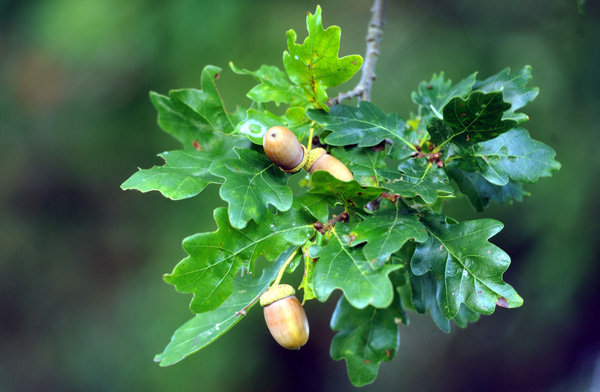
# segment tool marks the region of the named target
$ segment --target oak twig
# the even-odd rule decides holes
[[[366,38],[367,47],[363,65],[361,79],[354,89],[344,93],[340,93],[338,96],[331,98],[327,101],[327,105],[330,106],[340,103],[343,99],[350,99],[357,96],[359,100],[370,101],[371,97],[371,90],[373,82],[376,78],[375,71],[375,67],[379,52],[379,47],[382,39],[383,31],[385,7],[388,0],[375,0],[371,10],[372,14]]]

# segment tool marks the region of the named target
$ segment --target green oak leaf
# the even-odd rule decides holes
[[[318,170],[312,174],[311,179],[313,187],[309,190],[309,194],[323,196],[325,197],[329,205],[334,206],[338,204],[342,204],[348,208],[354,209],[363,210],[366,204],[379,196],[385,189],[377,187],[363,186],[355,180],[349,181],[341,181],[326,171]]]
[[[471,310],[463,304],[460,307],[458,314],[454,317],[453,321],[461,328],[466,328],[469,323],[475,323],[480,319],[481,315],[478,313]]]
[[[278,271],[294,248],[290,248],[264,269],[259,277],[250,274],[238,275],[233,280],[233,292],[223,303],[219,308],[204,313],[198,314],[178,328],[173,335],[170,342],[161,354],[155,356],[154,361],[159,362],[161,366],[171,366],[212,343],[239,322],[250,308],[256,303],[259,296],[266,290],[277,275]]]
[[[297,35],[294,30],[288,30],[287,35],[288,51],[284,52],[283,60],[285,69],[291,81],[301,87],[309,101],[313,103],[317,108],[328,110],[326,103],[327,99],[326,89],[339,85],[349,80],[360,68],[362,64],[362,57],[358,55],[347,56],[342,58],[338,58],[340,44],[341,30],[338,26],[331,26],[325,30],[322,28],[321,9],[318,5],[315,14],[308,14],[306,22],[309,35],[301,45],[296,43]]]
[[[418,276],[431,272],[435,278],[437,301],[444,316],[449,319],[456,317],[462,302],[472,310],[484,314],[491,314],[497,305],[509,308],[522,306],[523,300],[511,286],[502,280],[502,276],[510,264],[510,258],[504,251],[487,241],[504,227],[500,221],[485,219],[448,224],[443,216],[427,213],[421,220],[427,229],[430,237],[426,242],[417,245],[411,262],[413,273]]]
[[[145,170],[140,169],[121,185],[121,189],[134,189],[144,192],[156,190],[160,191],[164,196],[173,200],[179,200],[192,197],[198,194],[210,183],[223,183],[221,178],[211,174],[208,170],[213,161],[219,158],[219,155],[210,153],[205,151],[183,150],[160,153],[159,155],[165,160],[165,166],[154,166],[153,168]]]
[[[184,114],[174,105],[169,97],[154,92],[150,92],[150,98],[158,113],[158,124],[165,132],[173,137],[181,143],[185,149],[191,150],[195,149],[195,144],[204,145],[212,143],[216,140],[216,134],[209,129],[204,123],[188,116]]]
[[[492,139],[516,126],[517,122],[513,120],[502,120],[504,113],[509,110],[511,105],[503,100],[503,95],[500,91],[486,94],[480,91],[474,91],[465,99],[458,97],[452,99],[443,107],[443,119],[433,118],[427,126],[427,130],[431,137],[431,141],[436,144],[438,149],[446,144],[451,143],[446,147],[468,148],[480,142]],[[455,154],[453,149],[449,148],[448,156]]]
[[[331,106],[328,112],[317,110],[307,110],[307,116],[325,129],[332,131],[325,139],[326,144],[337,146],[343,146],[356,144],[360,147],[368,147],[376,145],[389,138],[394,144],[389,154],[398,159],[406,158],[416,150],[415,145],[418,141],[417,135],[414,130],[407,130],[406,123],[397,113],[386,114],[377,106],[369,102],[361,101],[358,107],[342,105]]]
[[[213,215],[219,229],[214,232],[197,234],[186,238],[183,242],[184,250],[190,255],[179,262],[171,274],[165,274],[164,279],[167,283],[175,285],[178,292],[194,294],[189,308],[195,313],[201,313],[217,309],[233,292],[233,281],[241,267],[248,267],[249,271],[253,271],[254,261],[262,254],[269,260],[274,260],[292,245],[302,245],[314,232],[313,224],[306,224],[306,216],[292,209],[285,213],[273,214],[268,211],[261,225],[250,222],[244,230],[240,230],[231,224],[228,218],[227,208],[217,208]]]
[[[535,99],[540,91],[537,87],[526,87],[527,82],[531,79],[531,66],[525,66],[519,71],[510,75],[510,68],[505,69],[483,81],[478,81],[473,87],[474,90],[478,90],[485,93],[494,92],[502,92],[504,101],[511,104],[511,108],[504,114],[503,119],[510,119],[515,121],[519,124],[529,120],[528,116],[522,113],[515,113],[515,111],[523,107]]]
[[[428,162],[427,158],[414,158],[402,162],[398,167],[399,171],[387,170],[380,172],[386,181],[380,185],[403,197],[410,198],[414,197],[418,195],[428,204],[435,202],[439,195],[452,195],[453,189],[449,184],[449,180],[444,170]]]
[[[484,177],[493,184],[501,186],[508,184],[509,178],[517,182],[526,183],[536,183],[539,177],[551,176],[553,171],[560,169],[560,163],[554,160],[555,151],[543,143],[531,139],[528,132],[521,128],[516,128],[493,139],[475,145],[473,149],[478,164]]]
[[[368,216],[354,227],[351,233],[355,236],[352,246],[356,246],[360,244],[366,243],[362,249],[365,256],[374,268],[380,268],[389,260],[391,255],[399,250],[408,240],[412,239],[418,242],[424,242],[429,238],[426,230],[415,215],[416,211],[405,206],[402,202],[398,201],[395,204],[388,200],[384,200],[381,204],[380,209]]]
[[[195,196],[201,192],[208,184],[213,183],[221,184],[223,180],[209,172],[209,166],[215,161],[224,157],[231,156],[234,146],[245,147],[249,142],[244,138],[235,138],[231,136],[217,140],[209,146],[210,150],[179,150],[158,154],[166,161],[164,166],[155,166],[150,169],[140,169],[121,185],[123,190],[134,189],[142,192],[159,191],[166,197],[175,200],[179,200]]]
[[[457,97],[464,98],[471,92],[472,87],[476,81],[476,73],[474,73],[453,86],[451,80],[446,80],[442,71],[439,75],[434,74],[429,82],[424,81],[420,83],[417,90],[411,94],[412,101],[419,106],[418,112],[421,119],[418,129],[423,129],[434,114],[433,110],[441,112],[443,107],[453,98]]]
[[[423,314],[429,311],[434,322],[441,330],[447,333],[451,332],[450,320],[445,317],[441,310],[436,297],[437,286],[433,275],[429,271],[420,276],[415,275],[410,269],[409,271],[410,283],[412,294],[411,298],[413,307],[416,312]]]
[[[216,79],[218,79],[221,69],[214,66],[206,66],[202,72],[201,82],[202,90],[191,89],[171,90],[168,98],[155,93],[151,93],[151,98],[159,113],[158,122],[163,129],[181,142],[187,149],[195,147],[193,141],[196,140],[202,145],[207,142],[208,138],[216,133],[227,134],[232,132],[235,126],[227,113],[215,84]]]
[[[512,204],[513,200],[522,201],[523,197],[530,194],[523,189],[522,185],[511,180],[505,185],[501,186],[495,185],[487,181],[485,177],[479,172],[472,172],[466,171],[456,166],[446,167],[446,172],[451,179],[455,181],[462,193],[465,194],[476,211],[480,212],[489,206],[490,200],[500,204]]]
[[[278,116],[267,111],[262,112],[254,109],[249,109],[247,113],[247,117],[236,126],[236,131],[247,136],[252,142],[258,145],[263,145],[263,138],[268,129],[274,126],[283,126],[291,130],[298,138],[301,142],[305,138],[310,129],[311,122],[306,118],[304,108],[297,107],[287,109],[285,116]]]
[[[308,102],[302,89],[298,86],[293,84],[288,78],[285,72],[274,66],[262,65],[260,69],[254,72],[244,69],[237,68],[232,62],[229,62],[230,68],[237,74],[245,74],[253,77],[261,83],[251,89],[247,96],[254,101],[261,102],[274,102],[278,107],[282,102],[287,103],[293,106],[311,106],[310,102]]]
[[[377,308],[387,308],[391,303],[394,296],[393,287],[388,277],[389,273],[402,267],[402,265],[386,265],[378,269],[373,268],[360,248],[350,247],[351,237],[349,228],[342,223],[338,223],[330,230],[331,234],[327,245],[319,249],[315,256],[319,258],[315,266],[313,277],[313,288],[318,299],[322,302],[326,301],[334,289],[341,289],[352,306],[361,309],[371,305]]]
[[[265,155],[248,149],[233,149],[240,159],[223,159],[213,162],[209,169],[211,174],[224,178],[224,182],[220,189],[220,197],[229,203],[229,218],[234,228],[243,229],[251,219],[260,224],[266,214],[268,203],[281,211],[286,211],[291,208],[293,197],[292,191],[286,184],[288,178],[287,174],[271,163]]]
[[[370,148],[363,148],[355,147],[349,149],[339,148],[335,148],[331,151],[331,155],[337,158],[349,168],[358,182],[363,185],[370,186],[379,186],[378,170],[386,169],[385,155],[386,156],[385,150],[375,151]]]
[[[391,306],[384,309],[380,309],[370,306],[363,309],[356,309],[342,296],[338,302],[331,320],[331,328],[335,331],[339,331],[333,338],[330,351],[331,357],[335,360],[345,359],[347,364],[349,378],[355,386],[361,386],[373,382],[377,375],[379,364],[384,361],[389,361],[396,355],[400,342],[400,335],[398,325],[403,313],[403,308],[397,295]]]
[[[292,204],[293,208],[300,210],[304,209],[308,212],[319,221],[323,223],[329,219],[329,202],[330,196],[326,194],[313,194],[306,192],[294,197],[294,200]]]

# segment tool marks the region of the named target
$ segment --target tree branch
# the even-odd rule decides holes
[[[371,10],[372,14],[366,38],[367,47],[362,70],[362,75],[360,80],[356,87],[350,91],[342,93],[335,97],[331,98],[327,101],[327,105],[330,106],[340,103],[342,100],[357,97],[361,100],[366,101],[370,101],[371,97],[371,90],[373,82],[376,78],[375,71],[375,67],[379,52],[379,48],[382,38],[383,32],[385,7],[388,0],[375,0]]]

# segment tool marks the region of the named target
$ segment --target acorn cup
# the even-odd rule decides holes
[[[336,158],[330,155],[323,148],[316,148],[309,151],[300,143],[294,133],[282,126],[274,126],[267,131],[263,139],[263,147],[268,158],[283,170],[287,172],[294,173],[303,168],[312,174],[314,171],[321,170],[327,171],[335,177],[342,181],[349,181],[353,180],[353,176],[350,170],[340,161]]]
[[[282,347],[292,350],[296,350],[305,345],[309,337],[309,327],[305,311],[299,301],[295,296],[295,292],[294,288],[286,284],[282,284],[271,287],[260,298],[261,307],[263,305],[265,320],[268,328],[272,336]]]

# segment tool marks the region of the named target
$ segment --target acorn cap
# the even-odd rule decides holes
[[[263,307],[281,299],[295,295],[295,290],[292,286],[285,284],[280,284],[270,288],[265,292],[262,295],[260,299],[260,303]]]
[[[309,151],[308,150],[308,155],[306,160],[304,164],[304,170],[309,171],[313,165],[322,155],[326,154],[326,150],[322,148],[314,148]]]

